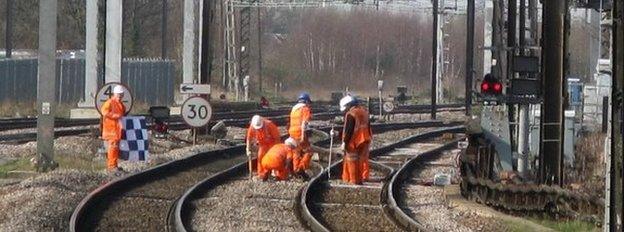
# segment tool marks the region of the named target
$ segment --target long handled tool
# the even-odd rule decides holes
[[[334,126],[332,125],[330,133],[330,143],[329,152],[328,167],[327,165],[328,173],[328,180],[331,179],[331,169],[332,157],[333,141],[335,133],[334,128]]]

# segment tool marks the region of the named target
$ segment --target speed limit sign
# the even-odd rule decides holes
[[[394,112],[393,111],[395,107],[394,104],[391,102],[384,102],[383,106],[383,110],[388,113]]]
[[[133,97],[131,92],[128,87],[120,83],[112,82],[106,84],[98,90],[95,101],[96,108],[101,115],[101,108],[107,100],[113,96],[113,88],[118,85],[122,87],[124,91],[124,95],[121,100],[125,108],[126,114],[129,113],[132,108],[133,104]]]
[[[183,104],[181,110],[181,115],[186,124],[192,127],[203,127],[208,123],[211,118],[212,114],[212,108],[207,100],[198,96],[194,96],[196,97],[191,97],[186,100]]]

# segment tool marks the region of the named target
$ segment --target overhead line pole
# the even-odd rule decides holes
[[[542,30],[543,34],[542,43],[542,65],[543,75],[542,79],[543,99],[543,103],[541,112],[540,129],[541,134],[540,143],[540,183],[551,185],[563,185],[563,142],[562,138],[563,126],[563,88],[564,80],[563,76],[564,54],[564,31],[565,3],[562,1],[543,1],[543,21]]]
[[[467,0],[467,26],[466,49],[466,56],[465,79],[465,101],[466,115],[470,116],[472,111],[471,107],[472,103],[472,91],[474,72],[474,51],[475,29],[475,0]]]
[[[168,27],[167,29],[168,17],[168,0],[162,0],[162,12],[161,33],[161,57],[162,59],[166,59],[167,55],[167,35]]]
[[[5,33],[5,46],[6,58],[11,58],[12,56],[13,42],[12,43],[13,25],[13,0],[7,0],[6,5],[6,19],[5,24],[6,22]]]
[[[437,108],[437,75],[438,69],[437,71],[438,43],[438,33],[439,29],[438,16],[439,12],[438,5],[438,0],[433,0],[433,15],[432,42],[431,75],[431,119],[436,119]]]
[[[608,216],[610,224],[608,227],[609,231],[622,231],[623,227],[621,219],[624,215],[623,194],[623,179],[624,171],[622,166],[624,159],[623,143],[624,129],[622,120],[624,119],[623,101],[624,93],[624,3],[621,1],[613,1],[612,17],[613,23],[612,40],[613,46],[611,50],[612,54],[613,80],[612,88],[611,137],[611,159],[607,162],[610,162],[610,171],[609,176],[610,180],[609,203],[610,207]]]

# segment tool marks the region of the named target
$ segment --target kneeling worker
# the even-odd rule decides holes
[[[261,162],[262,168],[262,172],[259,172],[259,177],[264,181],[266,181],[273,170],[277,179],[278,180],[286,180],[293,167],[292,166],[293,151],[297,146],[296,140],[292,138],[288,138],[283,144],[277,144],[272,147],[263,157]]]
[[[102,139],[108,143],[107,160],[107,171],[123,171],[118,165],[119,151],[120,153],[119,145],[122,135],[122,126],[120,119],[125,115],[125,107],[121,101],[124,94],[123,86],[117,85],[113,88],[113,96],[104,103],[101,109],[102,119]]]
[[[361,184],[369,178],[369,148],[371,141],[372,134],[369,119],[369,113],[364,107],[360,106],[355,98],[351,96],[346,96],[340,100],[340,110],[346,113],[344,117],[343,142],[341,147],[344,152],[344,157],[342,175],[342,180],[352,184]]]
[[[252,119],[246,135],[246,151],[248,156],[251,156],[252,152],[252,147],[258,147],[257,154],[258,154],[257,161],[257,172],[260,173],[262,172],[261,160],[269,149],[276,144],[280,143],[280,134],[277,126],[273,122],[258,115],[254,115]]]

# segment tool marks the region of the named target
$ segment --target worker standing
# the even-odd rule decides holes
[[[342,176],[343,181],[353,184],[361,184],[369,178],[369,151],[372,135],[369,119],[369,113],[365,108],[358,104],[358,100],[351,96],[345,96],[340,101],[340,110],[346,113],[344,118],[343,141],[341,148],[344,152]]]
[[[269,149],[274,145],[280,142],[280,134],[277,126],[271,121],[258,115],[253,115],[250,125],[247,131],[246,142],[246,151],[248,156],[251,156],[252,152],[252,147],[257,147],[257,151],[258,155],[257,160],[257,172],[260,173],[262,172],[261,160]]]
[[[288,179],[288,176],[292,169],[292,161],[294,150],[297,146],[296,140],[292,138],[288,138],[283,144],[277,144],[270,148],[266,155],[261,159],[262,170],[259,174],[260,179],[264,181],[268,180],[268,175],[273,172],[277,180],[284,180]]]
[[[292,109],[290,115],[290,123],[288,132],[289,132],[290,137],[296,140],[298,144],[298,146],[295,151],[293,159],[293,166],[294,172],[300,175],[306,174],[304,171],[308,169],[311,158],[311,150],[309,141],[308,126],[312,118],[312,114],[310,105],[311,101],[310,97],[308,93],[302,93],[298,98],[297,103]]]
[[[108,143],[107,160],[107,170],[111,172],[116,171],[124,171],[118,167],[119,149],[119,145],[122,135],[122,125],[120,121],[125,114],[125,107],[122,102],[122,99],[124,95],[124,88],[120,85],[116,85],[113,89],[113,96],[105,102],[101,108],[102,120],[102,139]]]

